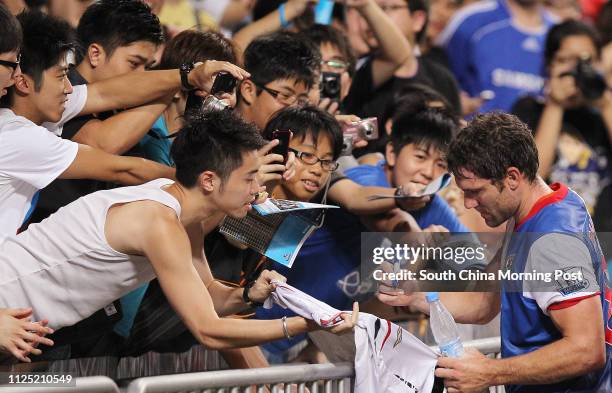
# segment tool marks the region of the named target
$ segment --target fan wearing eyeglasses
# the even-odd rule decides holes
[[[289,108],[276,114],[270,121],[263,132],[265,136],[271,135],[274,130],[290,130],[293,134],[288,147],[296,156],[295,173],[291,179],[282,181],[279,185],[272,190],[273,196],[278,199],[284,199],[304,201],[310,201],[324,189],[333,171],[337,170],[338,164],[336,160],[342,151],[342,132],[338,123],[333,116],[313,106],[309,106],[302,108]]]
[[[19,50],[22,40],[22,32],[19,24],[15,18],[8,12],[8,10],[0,5],[0,36],[2,36],[2,40],[0,40],[0,97],[7,93],[6,89],[14,84],[14,77],[20,72],[19,61]]]
[[[315,49],[299,38],[298,34],[286,32],[279,32],[257,38],[249,44],[244,53],[244,67],[252,76],[240,84],[238,101],[236,109],[244,119],[255,124],[260,130],[264,129],[268,121],[275,113],[288,107],[304,105],[308,100],[307,93],[314,84],[316,77],[319,73],[321,58]]]

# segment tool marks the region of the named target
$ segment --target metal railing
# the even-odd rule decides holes
[[[235,370],[219,371],[140,378],[131,382],[127,388],[127,393],[172,393],[197,391],[223,393],[255,392],[260,393],[266,392],[277,393],[293,391],[303,393],[308,390],[312,393],[351,393],[351,386],[354,373],[353,365],[349,363],[334,364],[300,365],[278,366],[259,369]]]
[[[289,392],[304,393],[308,391],[312,393],[351,393],[355,371],[352,363],[338,363],[336,364],[298,365],[279,366],[257,369],[214,371],[146,377],[134,380],[127,386],[127,393],[169,393],[192,392],[217,393],[238,393],[242,392],[257,393],[269,392],[274,393]],[[107,377],[97,376],[91,377],[76,378],[76,386],[45,388],[36,391],[54,393],[121,393],[113,380]],[[474,348],[489,356],[500,357],[500,337],[495,337],[464,342],[464,346]],[[1,393],[32,393],[33,387],[10,387],[0,386]],[[490,392],[504,393],[504,386],[490,387]]]
[[[312,393],[351,393],[355,372],[352,363],[339,363],[334,364],[280,366],[258,369],[218,371],[139,378],[131,382],[128,387],[127,393],[168,393],[191,392],[218,393],[237,393],[244,392],[255,393],[269,392],[273,393],[290,392],[304,393],[308,390]],[[489,356],[499,357],[500,347],[500,337],[495,337],[464,342],[464,346],[474,348]],[[490,392],[504,393],[504,387],[490,387]]]

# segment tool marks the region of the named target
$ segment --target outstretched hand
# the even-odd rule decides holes
[[[47,327],[48,321],[31,322],[32,308],[24,308],[22,309],[0,309],[0,352],[6,352],[11,354],[19,360],[23,362],[32,362],[28,355],[30,354],[39,355],[43,352],[36,347],[40,344],[49,346],[53,346],[53,341],[44,336],[53,333],[53,329]]]

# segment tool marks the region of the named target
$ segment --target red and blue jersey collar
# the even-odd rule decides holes
[[[538,199],[529,212],[520,222],[516,224],[514,230],[517,230],[530,219],[536,215],[545,207],[563,200],[567,196],[569,189],[564,184],[560,183],[555,183],[548,186],[554,191]]]

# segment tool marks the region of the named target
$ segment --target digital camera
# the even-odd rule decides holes
[[[333,101],[340,102],[341,84],[341,74],[330,72],[323,72],[321,75],[321,83],[320,90],[321,98],[328,98]]]
[[[350,124],[343,127],[343,135],[351,135],[354,139],[371,140],[377,140],[379,137],[378,122],[376,117],[370,117]]]
[[[592,66],[591,60],[587,58],[584,58],[579,60],[575,69],[568,74],[574,77],[576,86],[587,100],[595,100],[600,98],[604,93],[607,88],[607,84],[603,75]]]

